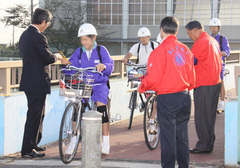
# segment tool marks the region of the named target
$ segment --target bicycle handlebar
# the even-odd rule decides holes
[[[67,66],[66,64],[66,69],[62,69],[61,71],[66,70],[66,71],[70,71],[74,70],[80,72],[90,71],[94,73],[98,73],[102,75],[103,75],[103,73],[96,70],[98,69],[95,67],[80,68],[78,68],[69,64]]]
[[[147,64],[140,65],[140,64],[133,63],[132,61],[128,61],[127,64],[127,65],[132,66],[136,66],[138,68],[146,68],[147,66]]]

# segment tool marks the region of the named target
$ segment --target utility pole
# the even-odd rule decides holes
[[[33,18],[33,0],[31,0],[31,22]]]
[[[15,46],[14,41],[14,24],[13,27],[13,42],[12,40],[13,46],[13,51]]]

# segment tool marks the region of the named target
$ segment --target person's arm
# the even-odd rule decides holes
[[[194,58],[192,54],[189,50],[190,57],[189,70],[187,72],[189,83],[190,85],[188,89],[189,91],[195,88],[196,79],[195,74],[195,69],[194,67],[195,63],[193,63],[193,60],[195,60],[195,56]]]
[[[71,65],[76,67],[80,68],[80,59],[79,61],[80,57],[80,48],[77,48],[73,54],[71,56],[69,60],[70,63],[71,61]]]
[[[80,57],[79,59],[80,53],[80,48],[76,49],[75,51],[72,55],[69,60],[70,63],[71,61],[71,65],[75,67],[80,68],[80,66],[81,66],[79,61]],[[70,75],[71,75],[77,72],[78,71],[64,71],[65,74]]]
[[[142,84],[140,85],[139,89],[138,89],[140,93],[144,92],[148,90],[152,90],[157,91],[156,84],[159,84],[159,82],[161,79],[164,71],[166,59],[166,55],[165,55],[164,51],[154,50],[150,55],[148,60],[147,71],[147,76],[142,80]]]
[[[123,64],[127,64],[128,60],[133,56],[137,56],[137,51],[139,43],[135,44],[134,44],[129,51],[127,55],[126,54],[122,61],[123,62],[125,63]]]
[[[45,36],[41,34],[40,34],[36,37],[37,39],[37,43],[36,41],[37,48],[41,56],[41,59],[43,59],[46,65],[52,64],[52,63],[56,62],[58,58],[57,59],[57,55],[53,54],[50,50],[50,48],[48,44],[47,40]]]
[[[191,50],[192,54],[193,52],[194,59],[194,63],[202,62],[202,61],[206,59],[205,54],[206,56],[205,52],[207,52],[206,45],[207,44],[203,44],[204,42],[199,43],[201,42],[196,43],[196,41],[193,45],[193,46]]]
[[[221,51],[221,55],[223,60],[226,58],[224,57],[228,57],[230,54],[230,48],[229,43],[226,37],[224,35],[223,38],[223,42],[222,43],[223,51]]]
[[[128,54],[125,55],[122,61],[123,62],[125,63],[123,64],[127,64],[128,61],[131,57],[132,55],[129,51]]]
[[[112,58],[111,58],[109,53],[107,49],[103,46],[101,48],[101,52],[100,50],[102,58],[102,64],[106,67],[102,69],[104,70],[102,71],[104,75],[108,76],[111,75],[112,71],[113,73],[114,66],[114,62]],[[101,64],[100,62],[97,66],[97,69],[100,64],[101,66]]]

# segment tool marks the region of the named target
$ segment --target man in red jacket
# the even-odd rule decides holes
[[[177,40],[176,36],[179,26],[178,20],[173,17],[165,17],[161,22],[160,26],[161,30],[161,36],[163,40],[159,47],[156,48],[151,54],[148,61],[147,70],[148,75],[146,77],[139,88],[140,93],[144,92],[148,90],[153,90],[157,92],[157,115],[160,127],[161,157],[161,163],[163,168],[175,168],[175,159],[176,157],[180,168],[181,167],[189,167],[189,156],[188,133],[187,124],[189,120],[191,107],[191,98],[189,94],[189,91],[194,88],[195,78],[194,63],[192,54],[186,46]]]
[[[196,153],[194,154],[203,153],[209,153],[213,150],[215,138],[214,130],[216,115],[219,94],[221,87],[221,80],[220,75],[222,67],[222,61],[218,42],[204,31],[204,29],[200,22],[196,21],[191,21],[186,25],[187,33],[190,39],[192,39],[194,42],[193,46],[191,50],[194,56],[197,60],[197,65],[195,65],[196,77],[196,86],[194,90],[195,117],[195,124],[196,130],[199,140],[197,143],[195,148],[190,150],[190,153]]]

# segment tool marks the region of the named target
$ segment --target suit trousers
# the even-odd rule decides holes
[[[196,145],[197,146],[195,147],[201,151],[212,151],[214,147],[215,137],[214,130],[215,126],[216,114],[219,96],[220,91],[221,87],[221,82],[220,84],[209,86],[201,86],[195,89],[194,90],[194,94],[195,114],[195,124],[197,135],[199,140]]]
[[[175,168],[175,160],[177,159],[178,164],[180,168],[189,168],[189,152],[188,131],[188,127],[187,125],[190,117],[191,107],[191,98],[189,92],[180,92],[176,93],[159,95],[157,97],[157,117],[159,122],[160,130],[161,155],[161,164],[163,168]]]
[[[46,94],[35,93],[31,92],[25,92],[25,94],[27,98],[28,106],[27,117],[25,125],[24,135],[23,137],[22,148],[21,153],[24,154],[29,153],[33,150],[31,149],[35,149],[37,145],[40,141],[42,137],[42,132],[43,122],[45,114],[45,106]]]

